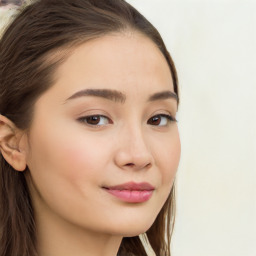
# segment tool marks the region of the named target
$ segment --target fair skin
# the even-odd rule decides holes
[[[180,143],[177,123],[169,119],[175,118],[177,107],[170,70],[164,57],[152,40],[136,32],[123,34],[113,34],[89,41],[75,48],[68,58],[55,72],[56,83],[38,99],[35,105],[34,119],[29,130],[29,136],[18,131],[10,121],[1,116],[1,120],[6,129],[0,129],[3,138],[8,138],[2,134],[10,127],[9,132],[17,133],[9,143],[13,145],[7,151],[6,140],[1,139],[1,151],[6,159],[16,170],[21,171],[28,165],[31,174],[27,178],[34,206],[38,237],[39,256],[90,256],[112,256],[116,255],[123,236],[133,236],[143,233],[152,225],[168,196],[174,180],[180,157]],[[109,193],[106,188],[127,182],[147,182],[154,187],[151,197],[142,202],[127,202]],[[83,90],[87,91],[71,98],[76,93]],[[109,90],[104,95],[101,90]],[[87,116],[94,116],[93,120]]]

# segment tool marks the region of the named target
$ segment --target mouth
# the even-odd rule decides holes
[[[104,190],[115,197],[121,200],[122,201],[132,203],[141,203],[149,200],[151,197],[155,189],[151,184],[145,182],[141,183],[140,183],[128,182],[130,183],[126,183],[114,186],[107,187],[103,187]]]

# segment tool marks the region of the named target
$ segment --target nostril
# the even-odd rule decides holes
[[[134,164],[132,163],[127,163],[126,166],[134,166]]]
[[[151,165],[151,163],[139,165],[137,165],[133,163],[128,163],[124,165],[128,167],[133,167],[134,168],[135,167],[139,169],[145,168],[149,168]]]

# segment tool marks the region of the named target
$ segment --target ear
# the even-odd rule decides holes
[[[24,133],[17,128],[14,123],[4,116],[0,114],[0,150],[2,154],[5,159],[15,170],[20,171],[24,171],[26,168],[26,156],[25,151],[21,150],[20,149],[21,140],[23,139]]]

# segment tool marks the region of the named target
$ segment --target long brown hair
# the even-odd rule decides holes
[[[33,106],[39,96],[54,84],[54,71],[64,61],[69,49],[86,41],[95,38],[111,33],[121,33],[127,31],[136,31],[143,34],[152,40],[158,47],[164,56],[170,68],[173,80],[174,90],[178,96],[178,82],[174,64],[159,33],[153,25],[133,7],[123,0],[40,0],[23,9],[5,31],[0,42],[0,113],[8,118],[19,128],[27,131],[33,119]],[[25,178],[28,168],[23,172],[17,172],[9,165],[1,155],[0,160],[0,256],[37,256],[36,243],[36,230],[34,219],[33,207]],[[157,256],[170,256],[170,243],[175,214],[175,196],[173,187],[167,200],[150,229],[146,233],[149,241]],[[118,255],[126,256],[131,255],[146,256],[145,250],[138,236],[123,238]]]

